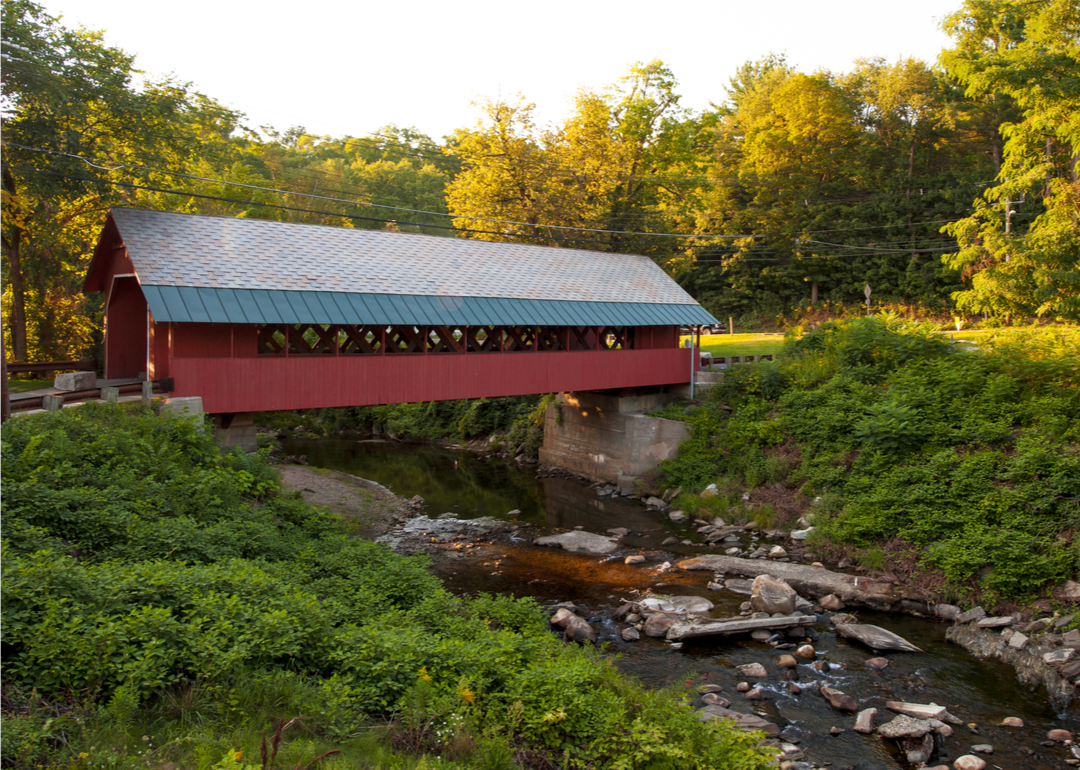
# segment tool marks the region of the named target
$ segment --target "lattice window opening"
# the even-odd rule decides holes
[[[338,326],[338,350],[340,355],[380,355],[382,351],[384,328],[362,325],[360,326]]]
[[[537,338],[538,342],[537,348],[541,351],[561,351],[565,350],[565,327],[540,327]]]
[[[471,326],[466,328],[466,351],[472,353],[499,352],[501,338],[503,333],[501,327],[493,326]]]
[[[601,334],[601,340],[600,348],[603,350],[628,350],[633,349],[633,327],[603,327]]]
[[[314,324],[296,324],[288,327],[288,348],[290,356],[327,355],[337,355],[337,327],[333,326]]]
[[[503,350],[506,352],[525,351],[531,351],[535,350],[535,327],[515,326],[517,327],[504,327],[504,333],[505,337]]]
[[[573,326],[569,328],[570,351],[595,351],[598,346],[598,336],[596,327],[579,327]]]
[[[385,346],[384,350],[387,355],[398,354],[412,354],[424,352],[424,345],[423,332],[419,327],[411,326],[392,326],[386,328]]]
[[[287,329],[286,325],[269,324],[257,326],[257,354],[261,356],[286,356],[286,339]]]
[[[464,353],[465,330],[457,327],[433,326],[428,328],[427,335],[427,350],[428,354],[449,353]]]

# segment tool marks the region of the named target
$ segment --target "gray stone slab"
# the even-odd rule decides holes
[[[616,539],[584,531],[572,531],[566,533],[538,538],[533,542],[537,545],[546,546],[558,546],[568,551],[581,553],[604,554],[614,551],[618,546]]]
[[[706,623],[687,623],[677,624],[668,630],[667,639],[671,641],[680,641],[686,639],[708,636],[747,633],[760,629],[778,629],[812,625],[817,621],[815,616],[798,616],[794,617],[747,619],[741,618],[715,621]]]

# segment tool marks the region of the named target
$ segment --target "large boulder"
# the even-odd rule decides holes
[[[586,641],[595,642],[597,638],[597,634],[594,628],[584,619],[574,615],[565,626],[564,631],[564,635],[567,640],[578,642],[584,642]]]
[[[644,631],[647,636],[658,638],[665,637],[670,629],[676,624],[680,622],[679,616],[662,613],[657,613],[648,618],[644,625]]]
[[[756,612],[778,613],[787,614],[795,611],[797,595],[784,579],[762,574],[755,578],[752,585],[751,602],[751,609]]]
[[[944,724],[937,720],[923,720],[904,715],[900,715],[888,722],[876,728],[876,732],[883,737],[897,740],[909,738],[921,738]]]
[[[698,710],[699,718],[703,721],[709,721],[717,719],[726,719],[734,721],[739,728],[745,731],[760,731],[771,737],[779,737],[780,731],[778,726],[760,717],[730,710],[717,705],[710,705]]]

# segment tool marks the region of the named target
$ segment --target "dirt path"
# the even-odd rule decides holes
[[[367,539],[373,539],[383,534],[396,524],[415,514],[417,508],[380,485],[348,474],[319,468],[295,465],[286,465],[279,468],[283,486],[300,492],[306,502],[324,506],[344,517],[349,521],[355,535]]]

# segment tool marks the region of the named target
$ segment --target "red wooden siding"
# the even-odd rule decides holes
[[[104,373],[106,378],[122,378],[135,377],[147,371],[148,353],[148,311],[146,301],[135,277],[114,277],[106,311],[106,359]]]
[[[174,396],[201,396],[207,413],[245,412],[414,402],[676,384],[689,381],[689,350],[670,348],[641,350],[584,352],[537,352],[452,355],[352,356],[328,357],[172,358],[170,371],[175,380]]]

